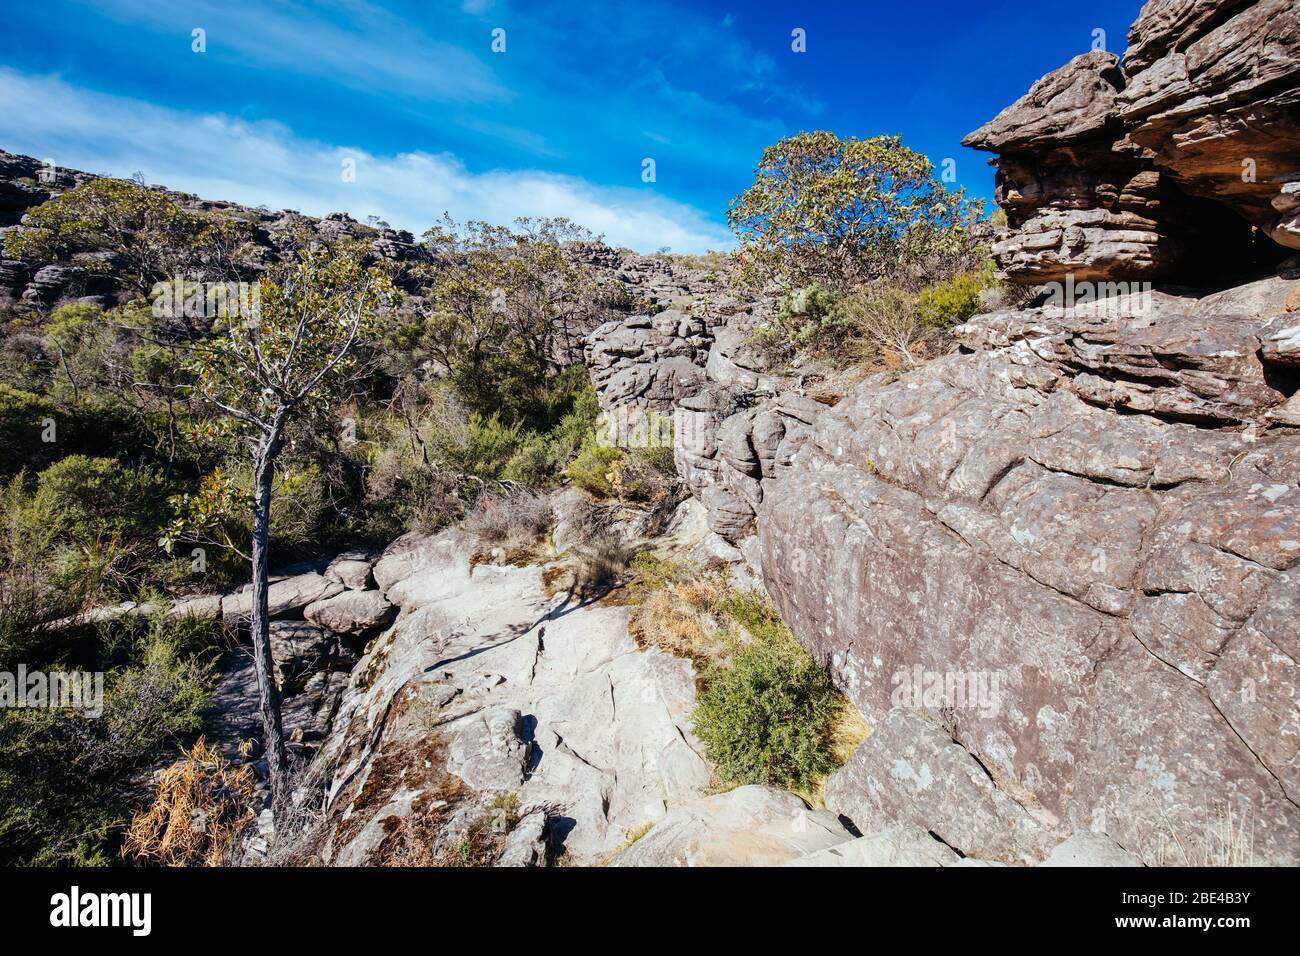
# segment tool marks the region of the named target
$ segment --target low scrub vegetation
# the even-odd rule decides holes
[[[722,783],[729,786],[759,783],[789,788],[820,804],[820,788],[827,775],[841,765],[867,734],[860,717],[782,621],[771,604],[754,593],[733,588],[725,573],[703,569],[642,553],[631,563],[635,576],[630,589],[638,606],[633,627],[640,641],[697,662],[700,692],[691,723]]]
[[[10,861],[47,865],[95,865],[111,861],[131,806],[124,781],[200,728],[219,637],[211,621],[188,618],[168,621],[161,610],[152,619],[128,618],[95,628],[47,629],[39,648],[23,647],[18,658],[28,670],[104,672],[102,714],[67,709],[10,707],[0,710],[0,856]],[[16,647],[0,647],[7,671],[13,671]]]

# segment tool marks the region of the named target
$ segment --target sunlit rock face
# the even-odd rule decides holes
[[[1148,863],[1179,862],[1169,829],[1214,843],[1215,812],[1253,821],[1255,861],[1293,864],[1300,856],[1300,721],[1296,693],[1300,630],[1300,436],[1295,399],[1300,356],[1300,313],[1281,311],[1298,282],[1277,278],[1199,300],[1158,297],[1144,309],[1117,315],[1045,308],[980,316],[957,330],[964,349],[897,378],[876,376],[819,416],[789,463],[763,482],[757,521],[763,579],[784,617],[878,730],[827,788],[827,805],[860,826],[919,825],[968,855],[1014,863],[1041,859],[1045,846],[1077,829],[1101,829]]]

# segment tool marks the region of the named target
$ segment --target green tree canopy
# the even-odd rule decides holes
[[[169,277],[182,270],[221,273],[228,271],[235,254],[253,236],[250,224],[235,219],[189,212],[181,208],[169,194],[124,180],[94,179],[79,185],[28,211],[24,220],[25,229],[12,232],[5,237],[5,255],[29,261],[70,261],[77,253],[111,251],[117,256],[113,271],[133,290],[146,295],[156,280]]]
[[[764,151],[753,185],[729,204],[728,221],[742,243],[742,268],[747,279],[758,284],[776,282],[788,288],[817,284],[838,292],[924,262],[927,258],[960,252],[983,205],[967,199],[961,189],[950,191],[932,175],[934,167],[925,155],[905,147],[898,136],[842,139],[831,132],[817,131],[789,136]]]

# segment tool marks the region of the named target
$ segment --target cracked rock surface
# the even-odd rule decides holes
[[[628,608],[583,604],[545,593],[542,567],[468,566],[473,541],[455,530],[430,537],[408,536],[393,545],[374,566],[375,579],[402,611],[394,625],[372,644],[354,672],[330,737],[317,757],[318,766],[329,768],[327,817],[331,831],[324,857],[334,862],[366,863],[385,833],[432,795],[420,779],[428,764],[443,757],[425,749],[435,736],[446,742],[445,769],[483,798],[502,793],[516,794],[525,818],[539,812],[571,862],[596,863],[620,848],[630,831],[663,817],[673,806],[699,796],[709,782],[709,770],[686,723],[695,698],[693,665],[654,649],[642,651],[628,632]],[[511,845],[510,858],[538,862],[536,851]]]
[[[764,579],[783,616],[878,729],[827,788],[828,805],[863,828],[918,824],[966,855],[1015,863],[1041,858],[1046,843],[1080,829],[1102,829],[1146,862],[1167,861],[1171,835],[1213,842],[1214,816],[1227,808],[1254,828],[1255,861],[1293,864],[1300,856],[1300,715],[1296,706],[1300,545],[1300,435],[1276,416],[1294,390],[1291,350],[1267,345],[1289,341],[1297,318],[1196,315],[1195,303],[1167,303],[1159,314],[1092,320],[1044,312],[979,317],[960,332],[970,354],[952,354],[893,380],[878,375],[820,416],[790,464],[765,481],[757,519]],[[921,672],[997,679],[989,698],[963,707],[950,691],[918,708],[900,709],[898,673]]]

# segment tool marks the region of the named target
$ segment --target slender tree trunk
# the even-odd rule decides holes
[[[275,458],[281,438],[280,428],[276,427],[260,441],[254,463],[254,523],[252,539],[252,608],[251,631],[265,752],[272,795],[273,814],[278,818],[288,799],[288,767],[282,722],[280,693],[276,683],[269,639],[269,610],[268,603],[269,581],[268,550],[272,484]]]

